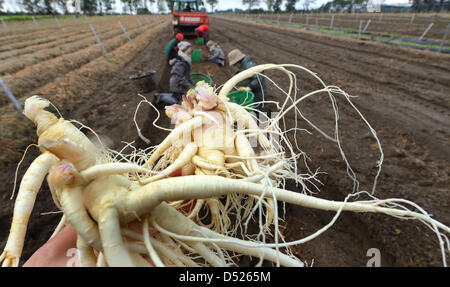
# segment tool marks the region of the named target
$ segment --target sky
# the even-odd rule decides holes
[[[245,10],[246,6],[242,5],[242,0],[219,0],[219,4],[216,9],[220,10],[224,10],[232,8],[240,8]],[[5,0],[3,11],[10,11],[14,12],[20,10],[20,0]],[[316,0],[315,4],[310,5],[310,8],[317,8],[331,0]],[[389,4],[398,3],[407,3],[409,0],[385,0],[385,3]],[[262,3],[258,6],[267,10],[267,6],[263,3],[266,1],[259,1]],[[301,9],[303,0],[300,0],[297,4],[297,9]],[[116,0],[116,5],[114,6],[120,7],[120,0]],[[156,6],[154,4],[151,10],[155,13]],[[122,12],[120,8],[116,8],[118,13]],[[211,8],[207,5],[208,10]],[[283,6],[284,9],[284,3]]]

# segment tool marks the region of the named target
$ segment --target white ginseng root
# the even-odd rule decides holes
[[[55,204],[64,214],[55,234],[69,221],[78,234],[77,246],[81,254],[80,262],[82,266],[234,266],[236,257],[245,255],[260,259],[258,266],[265,260],[273,262],[277,266],[306,266],[303,262],[289,251],[290,246],[304,243],[316,238],[333,226],[342,212],[379,213],[402,219],[413,219],[422,222],[435,233],[439,241],[444,267],[449,249],[448,233],[450,229],[413,202],[402,199],[377,199],[367,192],[361,192],[355,174],[347,160],[339,139],[338,110],[334,95],[343,96],[356,111],[379,143],[376,133],[352,103],[349,96],[339,88],[325,85],[315,74],[301,66],[268,64],[255,67],[236,75],[225,84],[217,95],[212,87],[202,82],[184,96],[182,104],[168,107],[165,114],[175,122],[175,127],[161,144],[141,151],[129,144],[133,151],[128,155],[97,148],[83,133],[69,122],[44,110],[50,102],[34,96],[26,101],[25,113],[36,125],[42,154],[33,162],[22,180],[16,202],[11,230],[6,247],[0,258],[5,266],[18,266],[28,221],[38,191],[46,175]],[[331,201],[313,196],[310,188],[320,184],[317,178],[319,171],[311,172],[306,163],[308,157],[300,149],[296,138],[297,122],[291,130],[283,130],[279,127],[285,125],[284,118],[288,112],[295,112],[295,118],[300,117],[326,138],[335,142],[346,165],[348,175],[354,182],[354,188],[344,201]],[[227,95],[237,83],[268,70],[280,71],[287,75],[290,87],[285,91],[276,86],[286,97],[275,118],[265,117],[265,125],[262,129],[255,118],[243,107],[228,101]],[[284,203],[337,213],[329,223],[305,238],[287,242],[280,231],[278,203]],[[302,115],[298,105],[306,99],[323,93],[329,96],[335,116],[334,136],[329,136]],[[287,68],[295,68],[312,75],[322,85],[321,89],[298,97],[295,74]],[[247,234],[247,225],[255,216],[259,229],[259,234]],[[287,180],[293,180],[299,188],[295,192],[284,188]],[[380,147],[379,170],[374,180],[373,193],[383,160],[383,154]],[[299,172],[297,164],[303,157],[307,171]],[[130,229],[129,225],[137,221],[143,225],[137,231]],[[349,199],[365,194],[370,200],[354,201]],[[295,144],[290,144],[288,132],[294,132]],[[243,238],[236,238],[240,232]]]

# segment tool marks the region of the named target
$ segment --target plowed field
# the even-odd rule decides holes
[[[385,156],[383,168],[375,195],[379,198],[403,198],[414,201],[446,225],[450,225],[450,184],[449,180],[450,138],[450,55],[328,37],[312,32],[269,26],[213,16],[210,37],[221,45],[226,54],[236,47],[259,63],[296,64],[304,66],[317,73],[327,84],[339,86],[352,96],[355,105],[373,126],[379,136]],[[120,149],[127,142],[135,141],[140,148],[145,144],[139,140],[133,120],[135,109],[141,98],[137,96],[139,90],[127,77],[149,70],[157,70],[155,81],[159,92],[168,91],[169,71],[163,56],[164,48],[172,36],[170,25],[166,22],[149,30],[151,40],[137,47],[135,53],[124,58],[120,66],[97,58],[98,64],[86,69],[87,64],[41,89],[40,94],[55,101],[65,117],[83,122],[104,137],[110,138],[111,148]],[[311,242],[294,247],[295,254],[315,266],[365,266],[368,260],[367,252],[371,247],[381,250],[381,266],[440,266],[442,262],[437,238],[429,229],[417,222],[395,219],[383,215],[344,213],[332,228]],[[353,187],[337,147],[303,122],[288,114],[286,118],[287,127],[307,128],[312,134],[298,133],[298,145],[308,155],[310,168],[326,172],[321,178],[323,185],[318,197],[334,200],[343,200]],[[370,190],[379,157],[379,148],[354,110],[342,99],[338,99],[340,135],[343,149],[360,182],[362,190]],[[16,122],[20,117],[2,116],[2,145],[7,156],[2,157],[0,226],[3,231],[0,235],[1,247],[6,242],[13,206],[9,198],[12,190],[15,168],[25,147],[36,140],[30,122],[23,128]],[[61,217],[57,214],[40,215],[56,209],[45,186],[38,198],[31,220],[22,262],[26,260],[50,235]],[[332,219],[334,213],[287,206],[284,234],[291,240],[302,238],[320,229]],[[334,116],[330,100],[324,95],[307,101],[299,107],[307,118],[329,134],[333,134]],[[157,113],[146,106],[138,112],[138,121],[144,135],[156,145],[167,135],[152,126]],[[222,68],[209,62],[193,63],[193,72],[209,73],[215,84],[220,86],[235,73],[229,66]],[[312,78],[299,73],[297,81],[299,92],[303,94],[318,88]],[[268,99],[281,102],[285,97],[269,83]],[[267,76],[282,86],[287,87],[286,76],[270,71]],[[19,177],[38,152],[33,147],[20,168]],[[102,67],[114,67],[117,72],[100,74]],[[163,117],[157,124],[169,127],[171,122]],[[117,50],[116,58],[130,49]],[[152,93],[142,93],[151,101]],[[25,91],[19,99],[30,95]],[[295,190],[296,186],[288,184],[288,188]]]

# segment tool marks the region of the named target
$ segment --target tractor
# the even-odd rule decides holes
[[[182,33],[186,36],[191,36],[195,35],[195,29],[199,26],[204,24],[209,26],[209,19],[208,14],[204,5],[203,1],[197,0],[179,0],[175,1],[173,9],[173,23],[174,33]]]

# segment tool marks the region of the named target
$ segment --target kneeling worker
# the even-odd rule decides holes
[[[245,90],[250,90],[254,95],[254,102],[261,102],[266,100],[266,94],[267,94],[265,78],[259,75],[255,75],[252,77],[244,80],[238,83],[236,86],[240,91]],[[238,66],[238,69],[235,74],[237,74],[243,71],[258,65],[254,60],[244,54],[240,50],[236,49],[231,51],[228,55],[229,65],[232,66]],[[264,104],[259,104],[254,108],[266,114],[266,110]]]
[[[194,83],[191,77],[191,66],[192,64],[191,57],[193,49],[190,43],[183,41],[178,44],[179,51],[174,64],[171,72],[170,85],[170,89],[176,96],[181,103],[182,95],[184,94],[190,89],[195,87]]]
[[[206,43],[208,39],[208,36],[209,26],[208,26],[204,24],[201,25],[195,29],[195,33],[197,38],[204,38],[204,42]]]
[[[177,33],[175,37],[169,42],[165,50],[165,57],[170,64],[171,62],[171,60],[177,57],[178,53],[178,47],[177,45],[184,39],[184,35],[181,33]]]
[[[216,63],[219,65],[223,67],[225,63],[225,58],[224,53],[221,47],[215,42],[211,40],[207,42],[207,46],[209,50],[210,54],[209,60],[214,63]]]
[[[181,103],[182,99],[182,95],[186,93],[190,88],[195,88],[195,85],[192,79],[191,74],[191,56],[193,49],[189,42],[182,41],[178,45],[178,54],[174,60],[173,66],[171,71],[170,84],[170,93],[155,94],[155,98],[153,104],[166,106]]]

